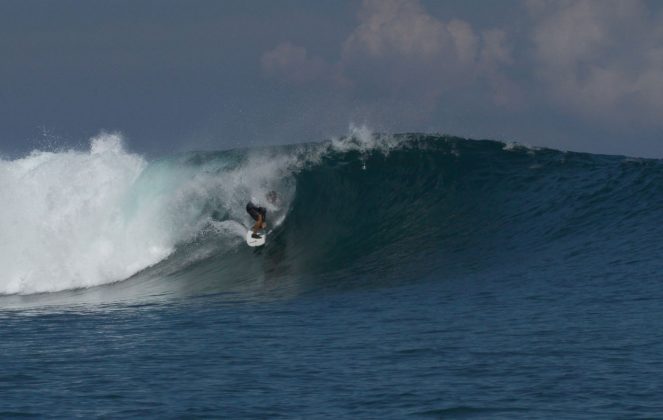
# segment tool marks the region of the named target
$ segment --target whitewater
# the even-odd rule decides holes
[[[266,203],[275,228],[282,223],[295,190],[293,173],[317,161],[329,150],[337,151],[383,149],[394,146],[388,142],[376,143],[367,129],[357,128],[351,141],[336,140],[322,147],[298,147],[285,153],[275,150],[230,151],[217,154],[191,153],[168,157],[149,162],[142,156],[126,151],[121,135],[104,133],[90,140],[90,150],[35,151],[26,157],[14,160],[0,160],[0,198],[5,205],[0,210],[0,235],[6,239],[0,246],[0,294],[29,294],[90,287],[121,281],[167,258],[179,247],[211,233],[226,241],[226,247],[240,245],[236,239],[244,236],[248,223],[244,208],[248,199],[264,198],[267,191],[277,190],[280,198],[280,208]],[[219,250],[213,247],[189,256],[185,264]]]

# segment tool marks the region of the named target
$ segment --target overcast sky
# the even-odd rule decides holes
[[[91,0],[0,0],[0,154],[12,156],[40,147],[85,146],[88,138],[103,130],[123,132],[130,149],[154,155],[187,150],[214,149],[318,140],[347,133],[350,122],[386,132],[439,132],[475,138],[488,138],[562,149],[663,158],[663,1],[524,1],[389,0],[341,1]]]

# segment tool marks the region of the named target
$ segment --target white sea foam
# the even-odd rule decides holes
[[[350,152],[360,152],[362,155],[373,151],[377,151],[385,155],[389,154],[390,151],[399,147],[403,144],[403,139],[392,135],[382,134],[376,133],[366,125],[358,126],[350,123],[348,133],[344,136],[331,138],[329,141],[314,145],[314,147],[301,146],[291,157],[289,164],[290,169],[296,170],[304,166],[319,163],[322,158],[331,152],[341,153]]]
[[[128,189],[147,165],[140,156],[124,152],[119,135],[103,134],[91,140],[90,152],[35,152],[24,158],[11,161],[0,161],[0,197],[3,204],[0,209],[0,293],[31,293],[89,286],[123,278],[144,267],[159,260],[169,253],[171,244],[161,238],[149,237],[145,228],[123,218],[118,203],[122,202]]]
[[[510,142],[506,142],[502,148],[502,150],[510,152],[517,151],[525,151],[529,154],[532,155],[541,150],[540,147],[533,146],[517,142],[512,141]]]
[[[268,156],[257,155],[232,170],[213,171],[209,168],[166,160],[149,163],[142,157],[124,150],[120,135],[102,134],[92,139],[89,151],[35,152],[24,158],[15,160],[0,160],[0,224],[0,294],[48,292],[93,286],[126,279],[137,272],[162,260],[171,254],[179,243],[190,240],[210,226],[212,210],[225,209],[226,219],[248,224],[245,208],[247,197],[262,196],[272,189],[278,189],[282,198],[280,208],[272,207],[274,214],[283,214],[295,189],[283,187],[283,168],[288,163]],[[216,229],[216,234],[237,236],[237,223],[233,229]]]
[[[149,162],[139,155],[125,151],[120,135],[103,133],[91,140],[89,150],[53,152],[36,151],[21,159],[0,161],[0,253],[0,294],[27,294],[89,287],[127,279],[136,273],[163,260],[173,253],[180,244],[194,241],[202,234],[223,237],[227,246],[239,246],[245,230],[252,222],[245,210],[247,199],[256,196],[268,209],[270,230],[283,223],[295,194],[295,182],[292,175],[303,167],[318,162],[322,155],[333,152],[381,150],[385,152],[396,145],[395,140],[377,136],[365,127],[351,127],[349,136],[289,153],[271,149],[261,149],[225,155],[182,155]],[[263,199],[271,189],[278,192],[279,200],[275,205]]]
[[[365,152],[376,150],[386,154],[391,150],[399,146],[403,141],[394,136],[377,134],[366,125],[357,126],[352,123],[349,127],[349,131],[348,135],[341,138],[335,138],[331,140],[331,149],[340,152],[354,151]]]

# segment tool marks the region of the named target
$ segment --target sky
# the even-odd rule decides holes
[[[351,124],[382,132],[427,132],[497,140],[576,151],[663,158],[663,2],[597,0],[555,1],[537,0],[467,1],[447,0],[276,0],[154,0],[0,0],[0,156],[17,156],[38,148],[87,147],[88,139],[103,131],[123,133],[128,149],[154,156],[190,150],[211,150],[316,141],[346,134]]]

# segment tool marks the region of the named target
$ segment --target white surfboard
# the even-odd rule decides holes
[[[259,233],[260,238],[253,238],[252,235],[253,234],[252,230],[248,230],[247,234],[246,235],[246,241],[248,246],[252,247],[256,247],[261,246],[265,244],[266,237],[266,233]]]

